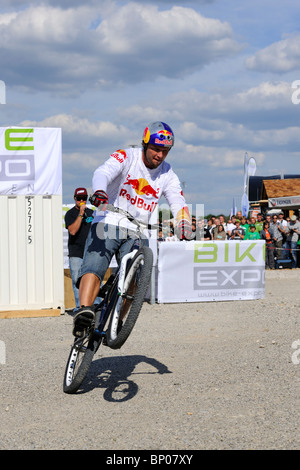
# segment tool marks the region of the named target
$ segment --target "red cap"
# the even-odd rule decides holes
[[[77,188],[76,190],[75,188],[74,197],[79,196],[87,196],[88,194],[86,188]]]

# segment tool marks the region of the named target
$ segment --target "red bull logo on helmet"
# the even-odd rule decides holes
[[[144,132],[143,138],[143,142],[147,144],[149,142],[150,138],[150,131],[148,127],[147,126]]]
[[[157,132],[158,136],[158,137],[155,138],[155,143],[158,144],[170,146],[173,144],[173,137],[172,133],[166,130],[160,130]]]
[[[171,148],[174,144],[174,135],[171,128],[166,124],[162,122],[154,122],[145,128],[143,136],[143,141],[142,139],[143,144],[150,144],[157,145],[165,147],[169,147]]]

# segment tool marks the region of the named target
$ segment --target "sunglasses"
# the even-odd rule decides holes
[[[82,201],[80,200],[84,201],[87,201],[87,196],[75,196],[75,199],[78,201]]]

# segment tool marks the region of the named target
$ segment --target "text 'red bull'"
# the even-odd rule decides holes
[[[130,204],[135,205],[139,208],[150,212],[154,212],[153,211],[157,205],[157,202],[153,202],[150,204],[146,203],[143,198],[137,196],[133,197],[132,197],[130,193],[128,193],[123,187],[120,192],[119,196],[126,198]]]

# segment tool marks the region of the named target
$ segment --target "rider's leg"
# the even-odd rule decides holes
[[[94,312],[93,305],[95,300],[99,293],[101,282],[109,266],[112,257],[118,246],[117,241],[111,236],[107,236],[106,225],[100,224],[94,224],[91,228],[86,242],[82,266],[81,267],[77,284],[79,291],[80,307],[74,319],[74,324],[73,335],[82,337],[84,329],[90,325],[94,318]]]
[[[92,306],[99,292],[101,281],[99,277],[92,273],[85,273],[81,278],[79,289],[80,306]]]

